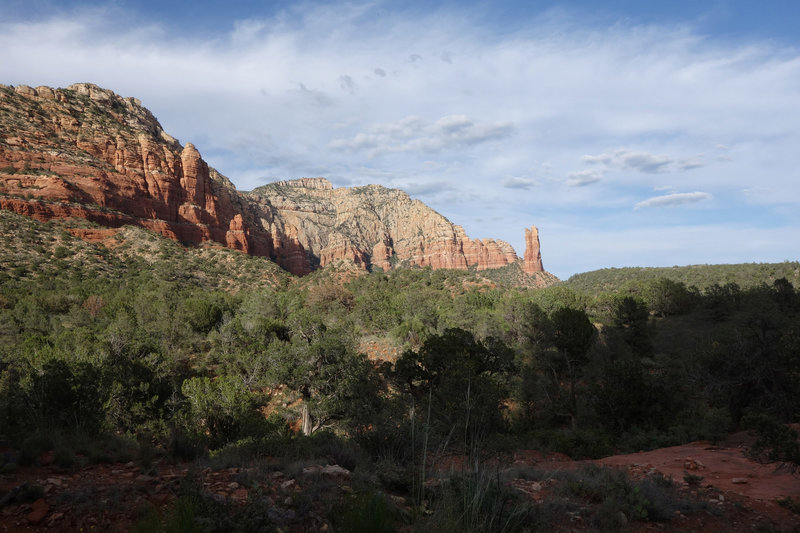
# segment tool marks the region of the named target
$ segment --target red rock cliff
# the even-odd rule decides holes
[[[125,98],[90,84],[76,84],[64,89],[17,87],[0,87],[0,118],[4,133],[0,141],[0,206],[41,219],[76,216],[110,226],[136,224],[158,232],[167,237],[190,243],[214,241],[248,253],[271,255],[271,237],[261,228],[249,226],[242,214],[241,200],[230,181],[210,169],[191,142],[183,147],[163,130],[157,120],[135,99]]]
[[[375,185],[353,188],[335,188],[325,178],[307,178],[277,182],[244,194],[237,191],[229,180],[208,166],[192,143],[183,146],[164,131],[154,116],[134,98],[124,98],[92,84],[80,83],[64,89],[0,86],[0,207],[40,219],[80,217],[114,228],[133,223],[186,243],[214,242],[246,253],[270,257],[288,271],[301,275],[339,260],[350,261],[365,268],[376,266],[386,269],[399,265],[480,270],[506,266],[520,261],[511,245],[497,239],[470,239],[462,228],[403,192]],[[526,234],[525,272],[542,272],[536,228]]]
[[[272,183],[246,194],[273,216],[268,228],[274,235],[292,235],[307,253],[314,266],[323,266],[339,260],[347,260],[366,267],[377,266],[387,270],[398,264],[424,267],[466,269],[472,265],[480,270],[505,266],[519,260],[513,248],[504,241],[470,239],[462,228],[420,202],[412,199],[404,192],[375,185],[353,188],[334,188],[325,178],[305,178]]]

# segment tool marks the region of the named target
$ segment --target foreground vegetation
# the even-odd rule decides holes
[[[77,240],[55,223],[43,224],[0,211],[0,436],[21,452],[19,462],[29,463],[51,449],[61,465],[163,454],[175,460],[203,460],[222,465],[252,464],[272,456],[288,463],[317,457],[363,474],[365,487],[339,508],[338,520],[353,520],[344,530],[358,531],[358,524],[411,522],[421,527],[460,531],[511,531],[537,524],[546,529],[542,512],[514,500],[498,477],[485,475],[486,458],[518,448],[536,448],[586,458],[707,439],[717,440],[734,431],[754,427],[762,437],[758,450],[764,458],[798,464],[800,457],[795,436],[781,424],[800,420],[800,294],[788,279],[773,275],[799,271],[796,263],[752,268],[748,283],[712,278],[718,270],[708,268],[700,288],[666,276],[581,285],[576,281],[536,290],[507,287],[473,272],[409,269],[361,274],[345,267],[325,269],[301,279],[291,278],[268,261],[217,248],[187,250],[140,229],[126,228],[105,246]],[[620,512],[633,519],[662,519],[669,481],[641,488],[622,478],[602,482],[619,490],[590,495],[610,513],[597,524],[611,529]],[[189,486],[172,515],[144,517],[156,529],[207,513],[221,520],[222,513]],[[466,458],[464,474],[432,489],[427,483],[433,458],[449,454]],[[421,514],[399,516],[380,491],[403,494]],[[584,472],[584,480],[617,474]]]

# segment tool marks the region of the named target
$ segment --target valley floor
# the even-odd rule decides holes
[[[22,503],[13,500],[0,508],[0,531],[108,531],[147,530],[148,520],[157,523],[175,509],[177,495],[191,485],[197,497],[218,506],[217,512],[243,513],[255,506],[269,523],[286,531],[332,531],[331,503],[348,498],[354,491],[350,472],[340,467],[302,462],[278,467],[267,462],[254,467],[210,468],[199,462],[171,464],[157,458],[146,468],[139,463],[95,464],[65,469],[55,466],[51,452],[42,455],[35,465],[0,475],[0,494],[23,493],[34,487],[40,492],[35,500]],[[726,446],[714,446],[704,441],[686,445],[612,457],[594,461],[572,461],[558,454],[547,456],[534,451],[519,451],[489,467],[507,473],[525,467],[551,473],[542,482],[513,477],[509,485],[532,502],[545,503],[559,481],[558,472],[573,470],[591,463],[624,469],[633,480],[660,475],[673,479],[681,498],[693,502],[694,510],[684,513],[677,511],[672,519],[664,522],[629,521],[626,528],[631,531],[800,531],[800,476],[784,468],[757,463],[744,455],[742,448],[729,441]],[[552,526],[560,531],[593,531],[581,510],[553,517]],[[431,469],[430,484],[440,483],[446,476],[445,468],[455,468],[464,461],[451,457]],[[393,503],[406,511],[411,511],[405,497],[388,495]],[[399,531],[415,531],[413,525],[404,525]]]

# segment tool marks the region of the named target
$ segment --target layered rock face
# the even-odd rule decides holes
[[[461,227],[450,222],[444,217],[402,191],[375,185],[352,188],[333,188],[330,182],[323,178],[284,181],[266,185],[246,194],[258,205],[263,213],[271,213],[272,217],[261,221],[274,235],[289,235],[296,239],[309,256],[310,267],[323,266],[339,260],[347,260],[366,267],[377,266],[387,270],[398,263],[424,267],[466,269],[474,264],[478,270],[506,266],[519,260],[513,248],[504,241],[470,239]]]
[[[156,231],[167,237],[189,243],[215,241],[247,253],[271,255],[271,237],[258,228],[244,224],[241,198],[228,180],[208,167],[192,143],[183,147],[163,130],[155,117],[134,98],[124,98],[91,84],[76,84],[64,89],[17,87],[0,87],[0,119],[4,133],[0,143],[0,207],[45,220],[54,217],[81,217],[109,226],[136,224]]]
[[[237,191],[229,180],[208,166],[192,143],[182,144],[165,132],[154,116],[136,99],[122,97],[92,84],[82,83],[63,89],[0,86],[0,207],[42,220],[75,217],[87,219],[112,228],[128,224],[138,225],[185,243],[213,242],[251,254],[269,257],[290,272],[301,275],[340,260],[350,261],[365,268],[378,267],[388,269],[398,265],[464,269],[474,266],[480,270],[506,266],[521,261],[508,243],[502,241],[469,239],[462,228],[401,191],[375,185],[353,188],[334,188],[325,178],[308,178],[272,183],[245,194]],[[526,231],[527,248],[522,266],[527,273],[543,272],[536,227]]]

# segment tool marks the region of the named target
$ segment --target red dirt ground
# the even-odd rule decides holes
[[[772,464],[759,464],[746,456],[741,446],[719,447],[704,441],[690,444],[631,454],[613,456],[592,462],[626,469],[634,479],[658,472],[673,479],[684,496],[706,503],[709,510],[679,515],[667,523],[634,522],[629,525],[628,531],[667,531],[736,532],[769,531],[800,532],[800,515],[778,504],[778,500],[789,498],[800,505],[800,475]],[[0,498],[13,488],[25,482],[41,486],[45,491],[44,497],[36,502],[7,504],[0,509],[0,532],[63,531],[126,531],[135,523],[142,507],[150,505],[157,509],[167,509],[174,499],[179,481],[189,473],[190,465],[159,464],[151,475],[145,475],[134,463],[90,465],[68,470],[58,469],[55,465],[24,467],[12,473],[0,475]],[[207,468],[194,472],[205,489],[221,498],[244,504],[248,497],[248,488],[235,482],[247,469],[212,470]],[[269,495],[278,505],[294,491],[305,490],[307,482],[301,475],[295,482],[279,471],[256,479],[261,491]],[[593,461],[573,461],[559,453],[546,455],[532,450],[521,450],[514,454],[514,462],[554,471],[574,468]],[[313,529],[326,527],[326,519],[318,515],[304,525]],[[581,524],[565,524],[568,530],[581,531],[587,528]],[[691,485],[684,481],[687,474],[703,479]],[[439,466],[458,466],[458,458],[453,458]],[[536,501],[547,495],[530,493]]]

